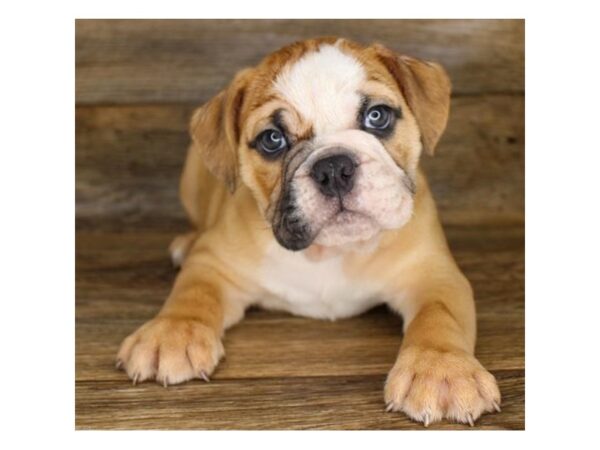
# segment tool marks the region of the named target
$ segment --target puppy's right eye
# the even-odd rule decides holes
[[[284,135],[280,130],[274,129],[266,130],[259,135],[256,140],[257,148],[263,152],[269,155],[274,155],[286,149],[288,145],[287,141]]]

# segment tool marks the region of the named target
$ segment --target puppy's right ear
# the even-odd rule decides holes
[[[231,84],[208,102],[196,110],[191,118],[190,132],[195,148],[199,151],[204,162],[211,173],[217,178],[224,182],[232,193],[236,190],[239,169],[237,153],[241,136],[240,116],[247,86],[251,77],[252,69],[245,69],[238,73]]]

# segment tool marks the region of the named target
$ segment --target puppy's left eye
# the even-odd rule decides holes
[[[261,133],[257,138],[257,145],[260,150],[269,155],[273,155],[287,148],[287,141],[284,135],[280,130],[274,129],[268,129]]]
[[[391,108],[385,105],[379,105],[369,108],[364,116],[363,122],[363,126],[368,129],[379,130],[385,130],[392,124],[394,113]]]

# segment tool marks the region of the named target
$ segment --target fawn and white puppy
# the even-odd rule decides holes
[[[383,393],[389,411],[401,411],[426,425],[444,418],[471,424],[484,412],[499,410],[500,394],[494,377],[475,358],[476,319],[472,289],[450,254],[424,174],[417,166],[422,149],[432,155],[448,119],[451,86],[445,71],[437,64],[398,55],[379,45],[365,47],[343,39],[323,38],[294,43],[266,57],[258,66],[240,71],[229,86],[193,113],[190,129],[192,139],[181,181],[181,198],[194,230],[175,239],[171,247],[173,259],[182,266],[173,288],[160,313],[124,340],[116,361],[135,382],[153,378],[167,386],[195,378],[208,379],[225,352],[221,340],[225,330],[241,320],[247,307],[255,305],[321,319],[352,317],[382,302],[404,317],[404,337],[397,359],[388,376]]]

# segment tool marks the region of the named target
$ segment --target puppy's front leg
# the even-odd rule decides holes
[[[224,354],[224,350],[221,340],[224,329],[243,318],[244,308],[241,303],[234,303],[225,298],[229,286],[227,280],[209,265],[197,264],[189,261],[182,269],[178,276],[173,289],[161,311],[154,319],[146,323],[123,341],[117,356],[117,367],[125,370],[134,383],[148,379],[155,379],[164,385],[180,383],[195,378],[207,380]]]
[[[392,307],[402,313],[405,319],[405,334],[397,360],[388,376],[385,387],[385,400],[389,410],[404,412],[412,418],[427,425],[443,418],[473,425],[474,421],[484,412],[499,411],[500,395],[495,379],[479,362],[474,356],[475,336],[475,311],[472,293],[469,283],[457,270],[451,277],[446,275],[436,280],[433,276],[415,288],[408,299],[398,302],[391,302]]]

